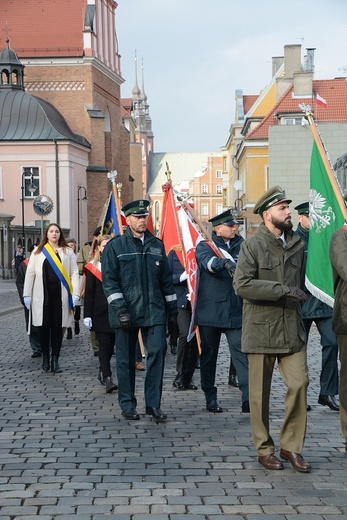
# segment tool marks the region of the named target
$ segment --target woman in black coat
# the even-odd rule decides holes
[[[106,386],[106,392],[111,393],[119,387],[113,382],[110,361],[114,350],[115,338],[115,334],[114,329],[110,327],[108,316],[108,304],[103,290],[101,268],[101,255],[104,248],[111,237],[108,235],[100,235],[97,240],[97,244],[94,257],[90,262],[85,265],[84,270],[86,277],[84,303],[84,324],[91,330],[95,332],[99,343],[99,360],[100,364],[98,377],[101,383]]]

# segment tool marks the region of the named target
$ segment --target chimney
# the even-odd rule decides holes
[[[314,54],[315,48],[308,48],[306,49],[307,53],[305,57],[305,70],[314,72]]]
[[[293,44],[291,45],[284,45],[284,74],[276,79],[276,102],[280,99],[286,90],[293,84],[294,80],[294,73],[297,73],[301,71],[301,44]]]
[[[294,86],[293,95],[298,97],[302,96],[304,97],[308,96],[308,97],[312,96],[313,84],[312,86],[314,71],[314,48],[306,48],[307,53],[305,57],[305,63],[304,70],[300,72],[299,71],[294,73]]]
[[[275,56],[277,57],[272,57],[272,77],[274,77],[284,62],[284,56]]]
[[[294,73],[301,70],[301,44],[295,44],[291,45],[284,45],[284,72],[286,78],[293,78]]]
[[[243,95],[243,90],[241,89],[236,89],[235,92],[235,122],[238,123],[244,122],[244,118],[245,114],[244,115]]]
[[[312,91],[313,71],[302,71],[294,74],[294,82],[293,97],[312,97]]]

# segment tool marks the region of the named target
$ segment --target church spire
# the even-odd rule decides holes
[[[137,58],[136,49],[135,51],[135,81],[134,86],[132,92],[132,97],[133,101],[138,102],[139,102],[140,98],[141,92],[138,85],[137,68]]]
[[[142,64],[141,68],[142,72],[142,100],[143,98],[145,109],[148,105],[147,104],[147,95],[145,94],[144,83],[144,69],[143,58],[142,60]]]

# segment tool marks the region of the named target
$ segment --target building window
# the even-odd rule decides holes
[[[0,199],[3,199],[3,183],[2,170],[2,166],[0,166]]]
[[[221,204],[216,204],[216,213],[217,215],[221,213],[222,213],[223,207],[223,205]]]
[[[201,205],[201,213],[203,216],[207,216],[208,214],[208,204],[205,203]]]
[[[218,194],[222,194],[222,185],[216,185],[216,193]]]
[[[205,184],[204,183],[201,187],[201,190],[202,194],[207,194],[208,192],[208,186]]]
[[[301,117],[284,117],[286,118],[282,118],[282,124],[285,125],[300,125],[302,121],[303,118]]]
[[[222,178],[222,170],[216,170],[216,178]]]
[[[22,186],[24,186],[24,198],[32,198],[38,196],[40,192],[40,186],[39,167],[23,167],[22,172]]]

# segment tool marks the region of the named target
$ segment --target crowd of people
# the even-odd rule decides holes
[[[196,247],[196,259],[200,274],[198,297],[194,316],[189,302],[188,275],[174,249],[166,256],[163,242],[148,231],[149,200],[136,200],[122,207],[127,225],[120,236],[112,238],[98,226],[93,237],[78,253],[74,238],[66,239],[59,224],[48,225],[41,241],[19,265],[16,282],[24,313],[33,357],[42,357],[43,372],[61,373],[59,361],[63,337],[67,329],[67,339],[80,332],[81,306],[84,311],[83,323],[89,331],[94,354],[99,358],[98,378],[108,394],[118,391],[118,403],[125,420],[139,420],[135,390],[136,369],[143,370],[141,351],[146,353],[146,374],[144,380],[145,412],[159,422],[165,422],[168,416],[161,408],[164,368],[168,334],[171,343],[177,345],[176,372],[173,386],[176,391],[199,390],[193,377],[199,358],[201,388],[205,396],[207,412],[222,413],[215,380],[221,335],[225,333],[230,353],[229,384],[239,388],[241,395],[241,412],[250,414],[252,433],[259,463],[269,470],[281,470],[284,466],[282,460],[289,461],[296,471],[307,473],[312,469],[302,454],[306,434],[307,414],[311,407],[307,402],[309,375],[306,350],[311,326],[314,321],[320,335],[322,351],[319,404],[340,412],[341,428],[347,446],[347,269],[344,255],[347,249],[347,225],[337,230],[332,237],[330,248],[335,294],[334,310],[310,294],[305,286],[305,270],[310,226],[308,201],[296,206],[299,224],[294,232],[289,199],[279,185],[267,190],[252,210],[262,218],[257,234],[245,240],[237,232],[237,224],[230,209],[210,219],[213,229],[211,240],[201,240]],[[284,402],[284,418],[280,432],[279,459],[270,430],[270,396],[273,373],[276,364],[287,389]],[[111,370],[111,357],[116,354],[116,382]],[[197,328],[196,335],[188,336],[192,318]],[[340,375],[338,369],[338,351],[341,364]]]

